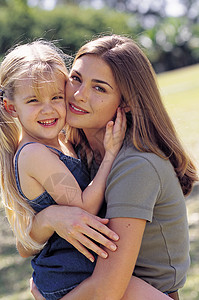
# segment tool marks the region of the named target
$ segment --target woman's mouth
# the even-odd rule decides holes
[[[69,103],[69,108],[71,112],[77,114],[81,115],[86,114],[89,112],[71,103]]]
[[[38,121],[39,124],[45,127],[49,127],[54,125],[55,124],[56,124],[58,119],[56,117],[55,119],[51,119]]]

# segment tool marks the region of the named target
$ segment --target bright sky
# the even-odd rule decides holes
[[[175,17],[180,16],[184,14],[186,10],[186,7],[178,0],[166,0],[167,5],[166,6],[166,13],[167,15]]]
[[[185,7],[180,1],[181,0],[165,0],[167,4],[166,7],[166,11],[167,15],[176,17],[180,16],[184,14],[186,8]],[[41,1],[43,2],[42,6],[44,9],[51,10],[55,7],[56,3],[56,0],[45,0]],[[39,4],[40,1],[38,0],[28,0],[28,4],[31,6],[35,6]],[[145,0],[145,4],[147,2],[149,3],[155,0]]]

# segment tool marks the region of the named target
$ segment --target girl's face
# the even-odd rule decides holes
[[[37,87],[38,95],[37,96],[33,87],[32,80],[26,78],[17,80],[14,98],[13,115],[18,118],[22,126],[22,137],[27,137],[35,139],[43,143],[50,143],[57,140],[58,135],[61,130],[65,124],[66,113],[65,94],[65,84],[66,80],[64,76],[58,73],[54,82],[50,81],[49,78],[42,78],[43,82]]]
[[[83,129],[85,133],[91,130],[98,130],[104,128],[108,121],[112,120],[120,103],[121,96],[110,68],[102,59],[94,55],[84,55],[76,60],[69,75],[69,79],[66,85],[66,92],[67,114],[66,120],[69,125],[73,127]]]

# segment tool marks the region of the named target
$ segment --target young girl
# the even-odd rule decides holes
[[[34,272],[34,280],[41,293],[48,299],[58,299],[88,276],[92,270],[92,263],[88,264],[81,260],[81,264],[77,264],[81,253],[72,251],[72,246],[67,242],[54,234],[44,248],[31,237],[30,231],[34,214],[51,205],[57,204],[61,205],[78,206],[94,214],[98,213],[103,200],[106,180],[114,159],[120,149],[125,133],[126,121],[123,113],[118,108],[116,122],[111,121],[107,124],[104,141],[105,155],[99,170],[91,184],[87,169],[82,163],[70,143],[63,144],[59,138],[59,134],[65,125],[66,114],[65,91],[65,86],[68,75],[64,60],[60,52],[52,44],[40,41],[18,46],[7,55],[3,61],[0,68],[1,104],[0,114],[1,122],[0,132],[1,142],[1,193],[8,219],[17,239],[24,247],[42,251],[32,261]],[[77,263],[76,268],[69,278],[63,274],[71,262]],[[81,116],[82,112],[77,108],[76,112]],[[94,89],[98,90],[98,83]],[[117,246],[112,245],[114,251]]]

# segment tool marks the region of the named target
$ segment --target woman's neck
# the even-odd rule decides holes
[[[102,160],[105,154],[104,143],[105,127],[104,129],[86,130],[85,128],[84,133],[86,135],[88,142],[94,154],[95,159],[97,163],[101,163]]]

